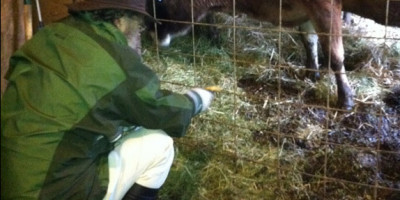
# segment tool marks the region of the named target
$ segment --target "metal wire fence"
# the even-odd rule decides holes
[[[321,62],[327,63],[328,67],[319,69],[321,80],[314,82],[305,76],[308,70],[304,66],[306,55],[298,28],[283,27],[284,10],[280,6],[278,27],[267,22],[253,19],[249,13],[244,13],[234,6],[223,14],[213,13],[219,19],[215,22],[197,21],[192,7],[190,21],[175,20],[158,18],[162,22],[190,24],[190,34],[175,39],[169,48],[162,48],[152,42],[144,42],[144,60],[159,73],[163,87],[184,92],[191,88],[218,85],[223,90],[215,94],[215,99],[208,111],[198,116],[193,123],[186,137],[175,139],[177,156],[168,179],[160,196],[162,199],[400,199],[400,122],[399,118],[400,70],[400,29],[375,24],[355,15],[355,24],[341,27],[345,53],[345,64],[357,67],[353,70],[345,72],[354,91],[355,107],[349,111],[337,108],[337,85],[333,71],[329,69],[331,56],[319,53]],[[209,28],[215,28],[219,31],[218,42],[209,38],[206,33]],[[391,5],[399,6],[400,1],[383,0],[388,12]],[[316,32],[318,36],[328,35],[332,39],[333,34]],[[288,1],[279,0],[275,2],[287,6]],[[372,30],[377,32],[381,30],[383,34],[371,35]],[[382,13],[388,22],[389,13]],[[197,5],[195,0],[191,0],[189,5]],[[236,5],[238,1],[233,0],[231,5]]]

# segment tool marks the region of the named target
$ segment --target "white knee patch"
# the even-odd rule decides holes
[[[164,132],[160,130],[148,130],[143,128],[131,132],[124,136],[118,143],[113,151],[109,153],[109,169],[110,177],[108,189],[106,197],[103,199],[121,199],[133,184],[136,183],[149,188],[160,188],[167,178],[174,156],[173,139]]]

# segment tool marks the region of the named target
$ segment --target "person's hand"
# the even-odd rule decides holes
[[[195,114],[197,114],[203,111],[207,110],[207,109],[210,105],[214,97],[213,93],[205,89],[199,88],[194,88],[190,90],[185,94],[194,102],[195,110]]]

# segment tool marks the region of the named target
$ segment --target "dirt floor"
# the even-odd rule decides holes
[[[284,138],[292,139],[293,143],[286,143],[284,147],[294,150],[311,150],[310,154],[306,156],[307,165],[305,169],[307,174],[321,174],[321,166],[326,156],[312,150],[320,148],[324,143],[333,152],[332,159],[341,164],[327,166],[328,176],[371,185],[377,184],[390,188],[400,189],[400,86],[400,78],[397,73],[400,69],[400,58],[398,54],[384,64],[387,70],[394,74],[387,81],[390,86],[386,86],[381,82],[381,86],[389,88],[388,92],[380,94],[382,99],[368,102],[359,102],[354,112],[331,112],[313,105],[325,105],[320,99],[315,98],[316,94],[315,88],[310,88],[305,91],[296,81],[285,81],[279,80],[281,89],[279,90],[277,79],[264,79],[257,75],[252,75],[240,78],[238,86],[245,90],[250,99],[255,99],[254,105],[258,105],[257,114],[267,118],[275,114],[263,110],[264,103],[256,100],[277,96],[279,91],[282,99],[289,99],[293,96],[302,99],[294,114],[290,116],[292,119],[282,122],[279,129]],[[352,25],[346,27],[346,31],[353,36],[357,34],[367,38],[364,48],[371,48],[375,45],[400,46],[400,30],[393,28],[384,28],[368,19],[364,19],[354,16],[354,21]],[[277,141],[277,136],[269,134],[272,130],[264,129],[252,131],[254,141],[263,144]],[[377,52],[358,50],[360,55],[365,57],[361,60],[352,60],[358,57],[347,58],[347,64],[351,66],[353,61],[353,66],[365,61],[366,57],[376,57],[382,56],[373,54]],[[400,193],[388,191],[379,193],[379,199],[400,199]],[[289,107],[294,105],[291,103],[287,105],[282,104],[276,109],[286,110],[285,106]],[[379,82],[381,77],[369,76],[370,79]],[[362,71],[366,64],[352,70]],[[247,115],[254,115],[254,113],[243,113]],[[321,129],[326,129],[327,134]],[[303,103],[310,105],[305,107]],[[398,53],[400,49],[395,49]]]

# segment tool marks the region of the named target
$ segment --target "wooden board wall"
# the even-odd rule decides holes
[[[7,83],[4,77],[9,67],[9,59],[13,52],[21,46],[26,41],[25,39],[26,33],[25,29],[24,10],[24,0],[1,0],[1,96],[2,98]],[[63,18],[68,15],[66,5],[72,3],[77,0],[39,0],[41,11],[42,17],[45,25],[53,22]],[[33,6],[32,10],[33,28],[33,32],[37,31],[37,12],[35,4],[35,0],[31,0]]]

